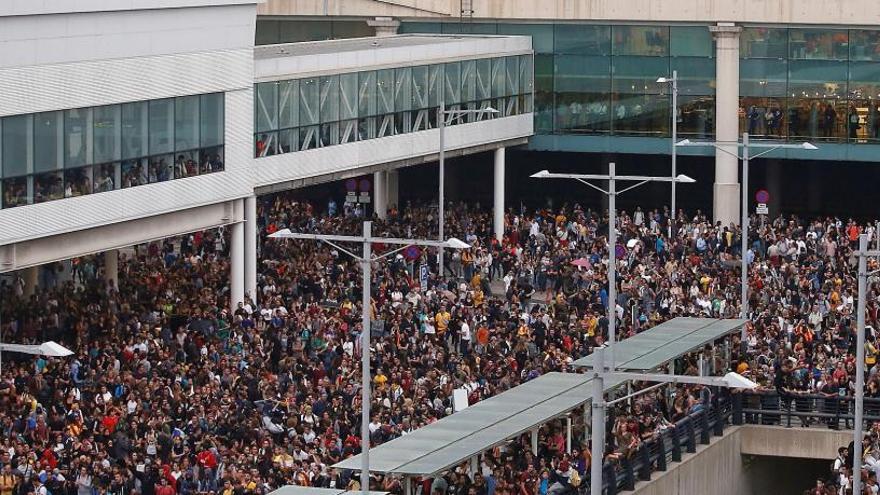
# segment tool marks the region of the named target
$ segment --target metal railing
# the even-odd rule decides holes
[[[848,396],[799,393],[781,394],[774,390],[765,390],[732,395],[731,400],[733,409],[732,418],[733,424],[751,424],[807,427],[816,426],[838,429],[842,427],[849,429],[853,428],[854,414],[854,397]],[[880,398],[866,398],[864,400],[864,420],[867,424],[880,420]]]
[[[695,453],[697,445],[709,445],[712,436],[721,436],[733,413],[731,398],[726,391],[721,391],[721,395],[713,394],[710,400],[703,400],[701,409],[688,415],[649,440],[644,440],[633,454],[613,461],[605,462],[603,469],[603,495],[615,495],[623,491],[633,490],[637,481],[649,481],[654,471],[666,471],[670,463],[681,461],[684,453]],[[589,483],[586,478],[578,489],[579,495],[590,495]]]

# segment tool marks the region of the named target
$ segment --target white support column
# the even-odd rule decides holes
[[[255,304],[259,304],[257,292],[257,231],[257,208],[255,196],[251,196],[244,199],[244,217],[245,215],[244,228],[244,293],[249,295]]]
[[[386,186],[387,194],[386,201],[388,208],[393,207],[400,211],[399,196],[399,170],[388,170],[386,173]]]
[[[376,37],[383,37],[396,35],[401,22],[390,17],[377,17],[372,20],[367,20],[367,24],[375,29]]]
[[[566,418],[566,453],[571,454],[572,450],[572,419],[569,414]]]
[[[245,261],[244,250],[244,222],[238,222],[231,225],[230,256],[230,300],[233,312],[237,307],[239,302],[243,302],[244,290],[244,267]],[[243,208],[243,200],[236,200],[236,208]]]
[[[720,23],[709,27],[716,41],[716,107],[715,111],[716,133],[716,140],[725,150],[716,150],[716,154],[713,213],[715,221],[720,221],[723,226],[739,223],[739,200],[738,157],[739,119],[738,115],[739,103],[739,48],[741,28],[731,23]]]
[[[505,193],[505,148],[502,147],[495,150],[494,159],[494,192],[493,215],[493,230],[496,240],[501,241],[504,234],[504,215]]]
[[[583,407],[584,432],[583,437],[583,443],[586,444],[590,441],[592,416],[592,409],[591,402],[586,402]]]
[[[34,294],[38,285],[40,266],[33,266],[23,270],[22,277],[24,281],[24,296],[29,297]]]
[[[114,249],[103,252],[104,270],[103,277],[106,284],[112,281],[112,286],[118,291],[118,259],[119,251]]]
[[[384,171],[378,171],[374,173],[373,189],[374,191],[374,211],[379,218],[384,220],[387,216],[387,173]]]
[[[531,447],[533,455],[537,456],[538,452],[538,438],[539,428],[536,428],[531,431]]]

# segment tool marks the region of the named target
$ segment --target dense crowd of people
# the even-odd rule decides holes
[[[0,327],[4,341],[29,342],[52,338],[77,351],[66,359],[4,355],[0,384],[0,495],[252,494],[290,484],[356,489],[356,473],[333,470],[331,465],[360,451],[360,276],[358,264],[334,247],[311,242],[268,240],[265,236],[279,229],[357,234],[363,211],[306,203],[278,194],[260,204],[260,273],[257,293],[230,308],[226,233],[215,230],[142,246],[120,255],[118,288],[103,278],[100,258],[82,258],[72,267],[59,264],[44,268],[43,285],[32,295],[20,277],[4,280],[0,289]],[[453,413],[452,390],[467,386],[471,404],[551,371],[572,371],[569,364],[606,341],[608,325],[605,308],[614,303],[619,337],[625,338],[675,316],[736,317],[739,312],[739,229],[715,224],[700,211],[671,220],[667,211],[635,209],[618,217],[618,298],[609,302],[606,287],[606,217],[576,205],[527,213],[508,212],[503,242],[493,240],[491,213],[477,206],[450,205],[445,231],[472,244],[469,250],[448,253],[445,273],[420,280],[419,265],[435,266],[436,252],[411,247],[374,264],[370,313],[373,355],[371,442],[378,445]],[[778,218],[756,231],[749,251],[750,317],[747,354],[734,354],[736,370],[783,395],[851,393],[856,362],[853,356],[855,272],[850,254],[859,233],[874,231],[851,220]],[[587,476],[591,462],[588,442],[567,452],[561,423],[542,428],[537,457],[525,438],[486,454],[476,474],[460,468],[417,486],[422,493],[547,495],[565,492]],[[657,390],[620,405],[610,424],[606,460],[632,456],[638,446],[702,405],[700,389],[680,386],[673,395]],[[437,230],[436,209],[407,205],[374,222],[373,234],[414,238],[433,237]],[[880,396],[878,344],[872,329],[866,349],[868,395]],[[875,275],[869,282],[868,323],[876,329],[880,318]],[[402,494],[401,479],[376,477],[373,488]],[[676,363],[680,373],[697,373],[697,358],[690,356]],[[719,372],[727,365],[721,355],[707,354],[709,367]],[[584,425],[575,419],[575,438],[583,438]],[[830,482],[846,485],[845,475]]]

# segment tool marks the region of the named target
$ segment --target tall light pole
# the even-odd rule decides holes
[[[468,249],[469,245],[455,238],[442,241],[377,237],[372,236],[372,222],[366,221],[363,225],[363,236],[324,235],[320,234],[294,233],[287,229],[283,229],[271,234],[268,238],[281,239],[314,240],[323,242],[350,256],[362,264],[362,333],[361,337],[362,355],[362,368],[361,372],[362,386],[362,408],[361,441],[362,451],[361,492],[367,495],[369,491],[369,451],[370,447],[369,430],[371,396],[370,391],[370,318],[371,296],[371,266],[373,262],[394,254],[412,245],[457,249]],[[390,244],[402,247],[374,257],[371,250],[372,243]],[[340,246],[340,242],[362,243],[362,255],[358,255],[351,251]]]
[[[591,463],[590,467],[591,477],[590,495],[603,495],[603,489],[604,437],[607,405],[604,399],[604,382],[605,378],[647,382],[694,384],[739,389],[757,389],[758,384],[734,372],[727,373],[724,377],[709,377],[685,375],[633,373],[615,371],[612,366],[609,371],[604,365],[604,349],[596,348],[593,371],[592,416]],[[615,399],[612,403],[625,400],[640,393],[636,392],[625,397]]]
[[[670,182],[695,183],[694,179],[684,175],[679,175],[675,177],[625,176],[616,175],[616,163],[610,162],[608,175],[581,174],[551,173],[546,170],[535,173],[530,177],[541,179],[568,179],[578,181],[608,196],[609,200],[608,266],[608,303],[607,314],[609,329],[609,343],[610,367],[613,371],[615,367],[614,349],[616,326],[616,221],[617,217],[616,204],[616,196],[649,182]],[[616,187],[617,181],[634,182],[636,183],[617,192]],[[591,180],[602,181],[608,181],[609,189],[605,190],[589,181]]]
[[[742,194],[741,205],[741,304],[740,318],[748,320],[748,239],[749,227],[748,198],[749,164],[751,159],[757,158],[779,149],[818,150],[816,146],[808,142],[793,144],[763,143],[759,144],[750,144],[749,135],[746,131],[742,136],[742,143],[731,143],[719,141],[713,142],[693,142],[686,140],[676,143],[675,147],[711,147],[742,160],[743,166],[741,190]],[[744,355],[747,350],[747,326],[743,325],[741,332],[741,348]],[[742,156],[730,152],[725,146],[736,144],[743,149]],[[765,150],[753,156],[750,156],[750,148],[756,148]]]
[[[853,450],[853,493],[861,493],[861,477],[863,425],[864,393],[864,370],[865,364],[864,349],[866,304],[867,292],[866,287],[867,277],[878,271],[867,273],[867,258],[880,256],[880,250],[868,250],[869,239],[867,234],[863,233],[859,237],[859,250],[852,254],[858,256],[858,289],[857,312],[856,363],[856,372]]]
[[[463,115],[481,115],[498,114],[499,111],[491,107],[480,109],[465,109],[445,110],[445,102],[441,102],[438,111],[439,149],[438,162],[439,160],[439,180],[438,203],[438,238],[441,242],[445,237],[444,233],[445,213],[445,133],[446,126],[445,123],[447,116],[455,117],[459,117]],[[438,253],[438,273],[441,278],[444,277],[444,248],[440,247]]]
[[[663,77],[657,78],[657,83],[665,84],[671,84],[672,96],[672,114],[671,118],[672,122],[671,137],[671,177],[677,177],[677,117],[678,109],[677,105],[678,89],[678,85],[677,70],[672,70],[672,78]],[[676,181],[671,181],[671,216],[668,235],[672,238],[673,232],[673,225],[676,219]]]

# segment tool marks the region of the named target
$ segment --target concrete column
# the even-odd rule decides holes
[[[716,156],[713,211],[715,221],[719,221],[725,226],[739,222],[739,199],[738,160],[739,150],[736,144],[738,140],[739,76],[739,48],[741,28],[731,23],[720,23],[709,27],[716,41],[716,107],[715,111],[716,133],[716,140],[723,145],[724,151],[716,149]]]
[[[244,222],[237,222],[231,226],[230,259],[230,299],[233,312],[237,307],[239,302],[243,302],[244,290],[244,268],[245,262],[244,249]],[[242,200],[237,200],[237,208],[243,208]]]
[[[377,17],[372,20],[367,20],[367,24],[375,29],[376,37],[384,37],[396,35],[401,22],[390,17]]]
[[[502,147],[495,150],[494,157],[494,191],[493,214],[493,230],[496,240],[501,241],[504,234],[504,216],[505,194],[505,148]]]
[[[23,270],[22,277],[24,281],[24,296],[28,298],[34,294],[38,285],[40,266],[33,266]]]
[[[105,283],[112,281],[114,289],[115,287],[118,291],[118,260],[119,250],[108,250],[103,253],[104,269],[104,274],[103,274]]]
[[[387,172],[383,171],[378,171],[374,173],[373,189],[374,191],[374,210],[377,216],[381,219],[386,219],[387,215]]]
[[[387,206],[400,209],[399,198],[399,170],[390,170],[386,172]]]
[[[257,254],[257,209],[255,196],[251,196],[244,199],[244,216],[245,214],[244,229],[244,291],[255,303],[259,303],[257,292],[257,269],[258,265]]]

